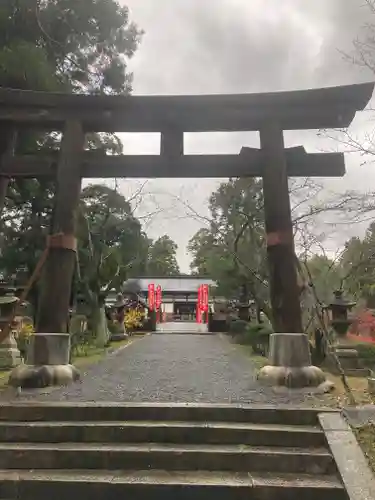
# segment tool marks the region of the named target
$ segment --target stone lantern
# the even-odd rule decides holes
[[[111,333],[111,340],[121,340],[125,339],[128,335],[126,331],[124,322],[125,314],[126,302],[122,293],[116,293],[116,301],[112,306],[115,311],[115,315],[118,322],[118,329],[116,333]]]
[[[12,329],[12,324],[11,326],[7,338],[3,340],[0,345],[0,369],[7,369],[15,367],[21,363],[21,357]],[[15,308],[18,302],[18,299],[15,295],[15,289],[11,288],[6,288],[2,290],[3,293],[0,297],[0,330],[3,330],[10,322],[14,314]]]
[[[334,299],[326,308],[330,314],[330,322],[336,334],[336,344],[333,348],[332,352],[334,352],[339,360],[342,368],[347,375],[354,376],[367,376],[369,370],[362,368],[359,358],[358,352],[348,340],[347,335],[348,330],[353,321],[348,314],[351,309],[355,306],[355,302],[352,302],[345,299],[342,290],[336,290],[334,293]],[[328,357],[328,364],[332,372],[339,374],[333,360]]]
[[[327,307],[330,313],[330,322],[338,338],[339,342],[344,340],[346,336],[349,327],[353,321],[348,315],[349,311],[357,304],[355,302],[351,302],[345,299],[342,290],[336,290],[334,293],[334,299]]]
[[[239,299],[237,305],[237,307],[239,319],[248,322],[249,320],[249,298],[248,300],[246,285],[242,285],[240,288],[239,293]]]

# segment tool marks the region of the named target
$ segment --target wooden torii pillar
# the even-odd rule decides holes
[[[259,370],[258,379],[265,384],[273,386],[286,386],[290,388],[296,388],[312,386],[321,386],[322,390],[327,390],[333,386],[327,381],[323,371],[319,368],[311,365],[311,359],[307,335],[303,334],[302,316],[300,302],[300,293],[298,282],[297,258],[295,252],[288,182],[286,151],[284,147],[283,130],[279,123],[275,121],[264,125],[260,130],[260,141],[263,164],[263,169],[262,173],[267,254],[269,273],[270,296],[275,334],[271,335],[270,344],[269,364]],[[294,148],[300,159],[300,173],[304,171],[304,163],[308,155],[299,154],[298,148]],[[242,148],[241,153],[245,158],[249,152],[248,148]]]
[[[283,332],[298,333],[302,332],[302,321],[300,303],[300,291],[298,287],[295,250],[288,183],[288,163],[297,164],[301,177],[309,168],[309,163],[315,155],[307,154],[302,146],[284,149],[283,132],[276,122],[260,131],[262,164],[262,173],[267,254],[270,280],[270,296],[273,315],[273,323],[276,332]],[[239,154],[243,159],[251,161],[255,150],[244,146]],[[341,156],[341,168],[343,173],[345,169],[343,157]],[[322,161],[326,156],[320,155]],[[327,165],[328,168],[334,165]]]
[[[81,190],[81,172],[80,165],[85,139],[82,123],[78,120],[70,120],[65,123],[57,168],[57,189],[55,197],[55,204],[51,234],[47,243],[49,247],[48,255],[43,274],[43,283],[39,305],[36,329],[38,333],[66,333],[68,326],[68,315],[72,282],[76,261],[77,246],[76,241],[76,222]]]
[[[0,162],[3,163],[8,159],[13,156],[16,143],[17,136],[16,131],[13,127],[8,124],[3,122],[4,123],[0,123]],[[10,177],[6,175],[0,175],[0,214],[2,213],[5,203],[6,196],[8,188]]]

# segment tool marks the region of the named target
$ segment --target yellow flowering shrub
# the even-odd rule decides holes
[[[17,335],[16,338],[18,348],[24,358],[26,351],[30,338],[35,332],[33,325],[30,323],[28,323],[23,325],[21,329],[19,330]]]
[[[31,324],[24,324],[19,333],[21,335],[27,337],[29,337],[35,333],[34,326]]]
[[[132,331],[142,326],[142,322],[144,318],[144,314],[140,311],[136,309],[131,309],[125,313],[124,323],[127,331]]]

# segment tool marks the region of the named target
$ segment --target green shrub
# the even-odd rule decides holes
[[[265,333],[269,335],[273,333],[272,329],[267,325],[263,323],[251,323],[248,325],[248,329],[247,329],[250,334],[254,334],[256,335],[260,333]]]
[[[247,343],[251,346],[254,353],[264,356],[268,356],[269,346],[269,337],[273,332],[271,328],[267,325],[261,324],[250,324],[247,329],[246,335]]]
[[[238,335],[245,334],[245,331],[246,333],[248,327],[248,323],[246,321],[237,319],[232,321],[229,324],[229,331],[233,336]]]
[[[71,343],[70,348],[70,357],[86,356],[88,351],[94,344],[94,338],[93,334],[91,330],[85,330],[83,331],[77,331],[70,334],[70,339]]]
[[[267,325],[263,324],[249,324],[243,321],[238,321],[235,323],[242,323],[233,327],[237,330],[235,334],[235,341],[242,345],[250,345],[254,353],[264,356],[268,356],[269,346],[269,337],[273,332],[271,328]]]
[[[107,321],[108,329],[111,334],[115,334],[122,333],[122,329],[120,324],[116,321],[112,320],[108,320],[110,321]]]
[[[375,363],[375,344],[358,343],[353,347],[358,351],[359,357],[367,360],[372,361],[372,359]]]

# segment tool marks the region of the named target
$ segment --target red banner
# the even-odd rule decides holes
[[[196,317],[197,323],[201,323],[201,317],[202,299],[202,288],[203,287],[199,286],[198,291],[197,302],[196,313]]]
[[[155,307],[155,288],[154,284],[149,284],[148,287],[148,306],[150,311],[154,311]]]
[[[208,310],[209,290],[208,285],[203,285],[202,288],[202,310],[205,312],[209,311]]]
[[[162,298],[162,290],[160,285],[158,285],[156,289],[156,310],[159,310],[161,306]]]

